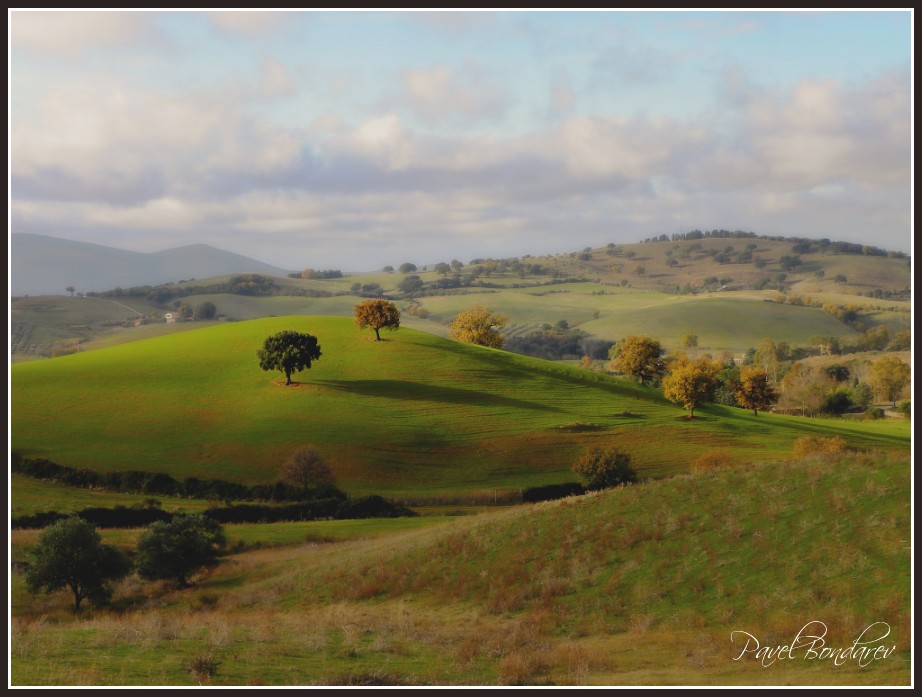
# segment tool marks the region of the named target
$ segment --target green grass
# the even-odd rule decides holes
[[[214,503],[198,499],[174,498],[156,495],[133,494],[78,488],[16,474],[12,474],[9,479],[11,495],[11,505],[10,510],[12,516],[30,515],[41,512],[54,511],[61,513],[72,513],[89,507],[144,506],[149,499],[156,499],[165,510],[201,511]]]
[[[46,361],[12,366],[12,448],[27,456],[42,456],[64,465],[107,471],[134,469],[165,472],[177,478],[210,477],[253,483],[275,481],[280,464],[298,447],[312,444],[327,458],[341,487],[354,494],[375,492],[397,497],[468,496],[486,502],[500,492],[574,479],[569,466],[585,448],[617,445],[629,451],[642,477],[684,472],[690,460],[709,449],[728,449],[741,461],[763,460],[790,452],[792,440],[803,433],[841,434],[857,446],[908,447],[909,423],[886,426],[764,415],[755,418],[741,409],[703,407],[691,423],[655,390],[573,367],[453,342],[406,328],[387,335],[387,341],[375,342],[344,318],[287,317],[226,324]],[[324,356],[297,379],[298,386],[282,387],[280,376],[259,370],[255,353],[265,337],[284,328],[317,334]],[[599,425],[598,431],[574,432],[564,428],[577,422]]]
[[[75,619],[67,615],[67,593],[33,599],[24,594],[21,574],[12,575],[11,682],[16,685],[135,685],[176,684],[248,685],[343,684],[730,685],[908,685],[911,679],[911,472],[908,458],[870,454],[835,460],[821,459],[739,466],[591,495],[435,523],[369,539],[366,535],[333,544],[296,544],[233,555],[185,591],[130,579],[119,587],[114,611],[92,610]],[[847,648],[873,622],[887,622],[895,653],[866,667],[806,659],[804,650],[767,668],[751,658],[738,661],[730,632],[747,631],[771,647],[789,643],[813,619],[827,624],[826,646]],[[210,658],[215,671],[205,679],[188,671],[194,658]],[[291,542],[314,528],[288,524]]]

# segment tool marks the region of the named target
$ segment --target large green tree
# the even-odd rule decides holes
[[[257,351],[260,367],[265,371],[278,370],[284,373],[286,377],[286,385],[291,385],[291,374],[311,367],[313,361],[320,358],[321,352],[317,338],[309,334],[286,330],[269,337],[265,341],[263,347]]]
[[[171,522],[160,521],[153,523],[138,541],[135,567],[140,577],[148,579],[175,579],[181,588],[189,587],[189,577],[202,568],[216,563],[219,555],[226,542],[222,526],[214,519],[201,515],[176,515]]]
[[[595,449],[586,452],[574,465],[572,470],[582,478],[587,489],[593,490],[603,489],[637,481],[637,475],[631,464],[631,457],[626,453],[615,448],[605,450]]]
[[[54,523],[43,530],[36,545],[31,552],[31,563],[26,575],[26,588],[33,594],[43,591],[50,593],[67,587],[74,596],[74,612],[79,611],[83,600],[87,599],[95,605],[105,604],[112,595],[110,582],[126,576],[130,570],[130,564],[127,558],[118,548],[103,544],[94,526],[78,517],[70,517]]]

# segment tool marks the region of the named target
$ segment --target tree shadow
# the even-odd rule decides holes
[[[358,380],[352,381],[336,380],[314,381],[317,386],[361,395],[389,399],[439,402],[468,406],[517,408],[551,412],[563,412],[558,407],[479,391],[450,387],[434,386],[423,383],[393,380]]]

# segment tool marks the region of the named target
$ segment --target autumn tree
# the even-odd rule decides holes
[[[264,371],[278,370],[284,373],[286,377],[286,385],[291,385],[291,374],[311,367],[312,361],[319,359],[321,355],[320,347],[316,337],[307,334],[286,330],[269,337],[265,340],[263,348],[256,350],[260,366]]]
[[[300,489],[304,492],[334,483],[333,473],[322,456],[316,449],[309,447],[303,447],[295,451],[292,455],[282,466],[279,473],[280,481]]]
[[[822,370],[812,368],[796,361],[787,372],[781,383],[781,396],[779,402],[782,407],[800,409],[804,416],[813,415],[819,411],[830,394],[836,387],[835,381]]]
[[[751,366],[745,366],[740,370],[739,379],[736,385],[735,393],[738,404],[744,408],[752,410],[756,417],[759,410],[766,410],[778,400],[778,394],[770,383],[767,373],[762,368]]]
[[[663,358],[664,351],[659,341],[645,336],[635,336],[631,335],[615,345],[612,350],[612,367],[638,380],[643,386],[648,381],[654,381],[665,373],[666,364]]]
[[[400,325],[400,311],[395,303],[382,299],[368,299],[354,306],[354,319],[356,326],[360,329],[370,328],[374,330],[376,337],[376,341],[381,341],[380,329],[385,328],[393,331],[398,329]]]
[[[895,402],[900,396],[905,385],[909,383],[911,375],[910,365],[903,363],[897,356],[886,356],[875,362],[870,368],[870,384],[877,394],[895,406]]]
[[[492,312],[489,308],[477,304],[470,310],[460,312],[454,319],[450,325],[450,338],[491,348],[503,348],[504,338],[500,331],[507,321],[506,317]]]
[[[682,338],[682,344],[683,348],[696,348],[698,345],[698,335],[693,333],[685,333]]]
[[[93,525],[77,517],[70,517],[55,522],[43,530],[36,545],[31,551],[31,562],[26,575],[26,586],[29,592],[35,594],[43,591],[51,593],[67,587],[74,597],[74,612],[79,611],[83,600],[87,599],[95,605],[105,604],[112,595],[110,582],[126,576],[131,567],[127,557],[117,548],[102,543],[100,536]]]
[[[683,354],[672,362],[667,373],[662,382],[664,396],[671,401],[682,406],[689,411],[689,418],[694,418],[694,409],[704,402],[710,399],[718,384],[718,374],[722,367],[721,363],[704,356],[693,361]]]

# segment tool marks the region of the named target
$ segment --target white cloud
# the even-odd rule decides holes
[[[254,39],[260,39],[269,37],[276,31],[290,23],[296,14],[300,16],[303,13],[297,13],[282,11],[261,11],[241,10],[233,11],[207,12],[205,16],[217,32],[229,37],[241,36]]]
[[[73,58],[87,51],[120,47],[136,46],[141,43],[152,41],[158,36],[152,25],[154,15],[148,12],[70,11],[31,11],[15,10],[10,13],[10,31],[14,55],[19,51],[35,54],[53,55],[59,58]]]
[[[507,93],[498,80],[474,61],[466,61],[460,69],[453,69],[441,64],[431,68],[407,70],[404,74],[402,88],[395,99],[398,103],[404,105],[422,121],[429,124],[465,124],[498,118],[508,106]]]

